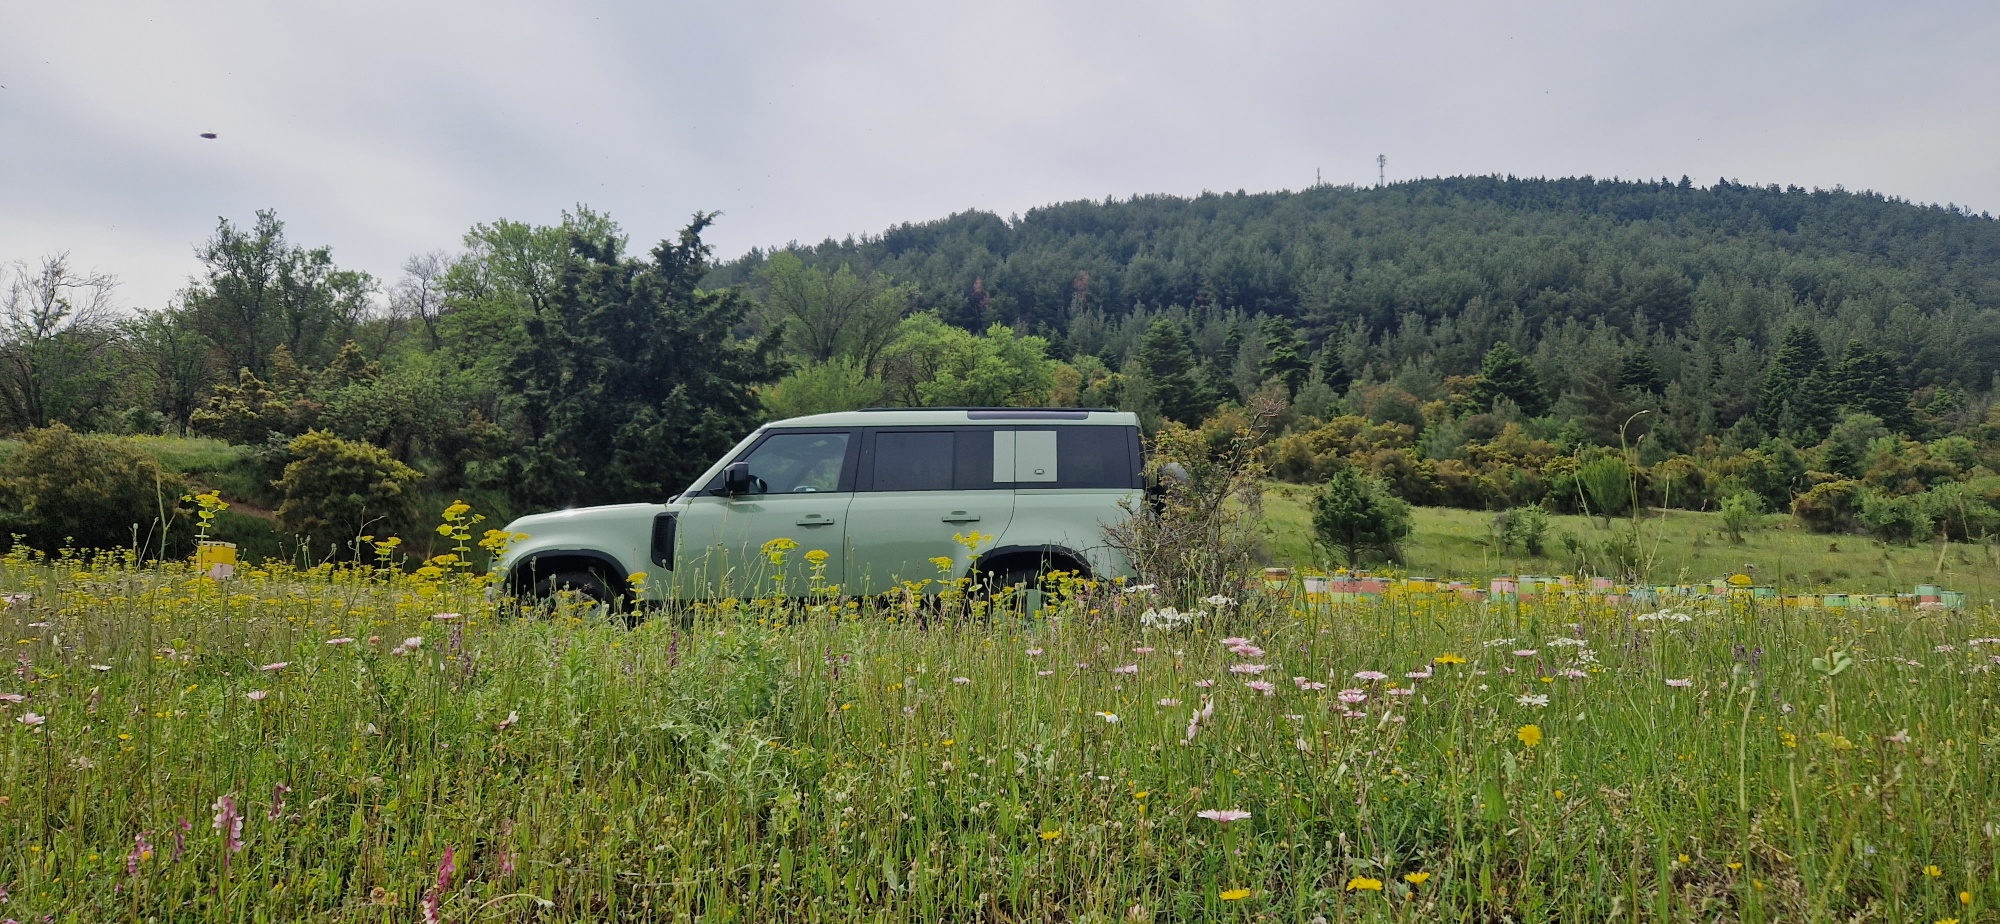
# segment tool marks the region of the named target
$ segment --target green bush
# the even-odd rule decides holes
[[[1874,490],[1862,491],[1858,520],[1873,536],[1884,541],[1907,544],[1930,534],[1933,524],[1931,515],[1920,497],[1905,495],[1894,495]]]
[[[410,522],[414,497],[411,489],[423,474],[394,459],[387,451],[368,444],[347,441],[315,429],[292,440],[288,447],[291,458],[275,485],[284,498],[277,512],[280,525],[293,534],[307,538],[315,555],[320,549],[344,547],[362,535],[391,536]]]
[[[2000,513],[1972,486],[1964,483],[1952,482],[1939,485],[1920,495],[1920,506],[1939,531],[1954,541],[1979,541],[2000,532]]]
[[[1544,554],[1550,521],[1547,512],[1539,506],[1526,506],[1503,511],[1494,517],[1492,527],[1503,555],[1520,548],[1531,556],[1539,557]]]
[[[1848,533],[1854,531],[1862,486],[1857,480],[1837,480],[1817,485],[1791,502],[1791,511],[1794,519],[1809,530],[1818,533]]]
[[[21,534],[29,545],[48,551],[64,545],[102,549],[139,546],[156,550],[162,547],[164,522],[173,521],[183,490],[180,476],[163,472],[157,462],[133,448],[127,441],[109,437],[79,435],[61,424],[45,429],[28,431],[18,449],[9,457],[6,474],[0,477],[0,535]]]
[[[1764,509],[1764,499],[1756,493],[1745,491],[1732,494],[1723,501],[1720,512],[1731,542],[1739,544],[1745,541],[1745,534],[1756,528]]]
[[[1625,512],[1632,501],[1632,472],[1624,460],[1615,456],[1604,456],[1585,463],[1577,469],[1577,477],[1596,508],[1594,512],[1607,518]]]

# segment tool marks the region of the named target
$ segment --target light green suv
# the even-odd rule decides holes
[[[779,593],[803,595],[834,586],[844,595],[883,594],[903,582],[970,577],[1000,586],[1019,584],[1056,569],[1101,578],[1131,576],[1127,558],[1106,543],[1105,527],[1130,516],[1143,492],[1143,461],[1136,415],[1102,410],[960,408],[871,410],[796,418],[768,424],[744,439],[680,495],[663,503],[590,507],[522,517],[506,528],[527,535],[496,564],[505,588],[520,596],[545,596],[566,588],[612,603],[703,600]],[[787,544],[796,543],[775,565],[771,554]]]

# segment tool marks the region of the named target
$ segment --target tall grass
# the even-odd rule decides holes
[[[1996,613],[1696,609],[1660,618],[1573,600],[1516,608],[1412,599],[1328,610],[1276,591],[1208,604],[1203,618],[1176,629],[1140,629],[1151,594],[1099,586],[1028,617],[965,620],[914,608],[756,601],[657,615],[634,630],[576,608],[523,618],[488,603],[475,579],[358,569],[248,570],[225,582],[117,559],[40,561],[18,554],[0,563],[0,589],[27,596],[1,610],[17,659],[0,732],[0,881],[19,920],[420,920],[430,903],[443,920],[1774,920],[1979,918],[2000,896],[1994,861]],[[1229,808],[1251,813],[1226,824],[1196,814]],[[240,851],[227,838],[231,804],[242,819]]]

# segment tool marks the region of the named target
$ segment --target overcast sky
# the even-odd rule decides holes
[[[579,201],[610,213],[643,245],[675,232],[696,209],[724,213],[708,237],[723,258],[757,246],[844,236],[977,207],[1006,215],[1052,201],[1161,192],[1296,189],[1314,182],[1373,183],[1381,153],[1391,179],[1458,174],[1669,176],[1861,189],[2000,212],[2000,5],[1993,2],[1505,2],[1163,2],[567,2],[117,2],[0,0],[0,261],[68,250],[78,265],[118,274],[126,306],[161,307],[198,267],[192,251],[223,216],[247,224],[259,208],[275,208],[295,242],[332,245],[337,262],[393,281],[408,254],[456,245],[467,226],[500,217],[544,223]]]

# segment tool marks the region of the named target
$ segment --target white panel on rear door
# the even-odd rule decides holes
[[[1053,430],[1039,431],[1017,431],[1013,433],[1015,448],[1013,480],[1017,483],[1050,482],[1058,481],[1057,433]]]

